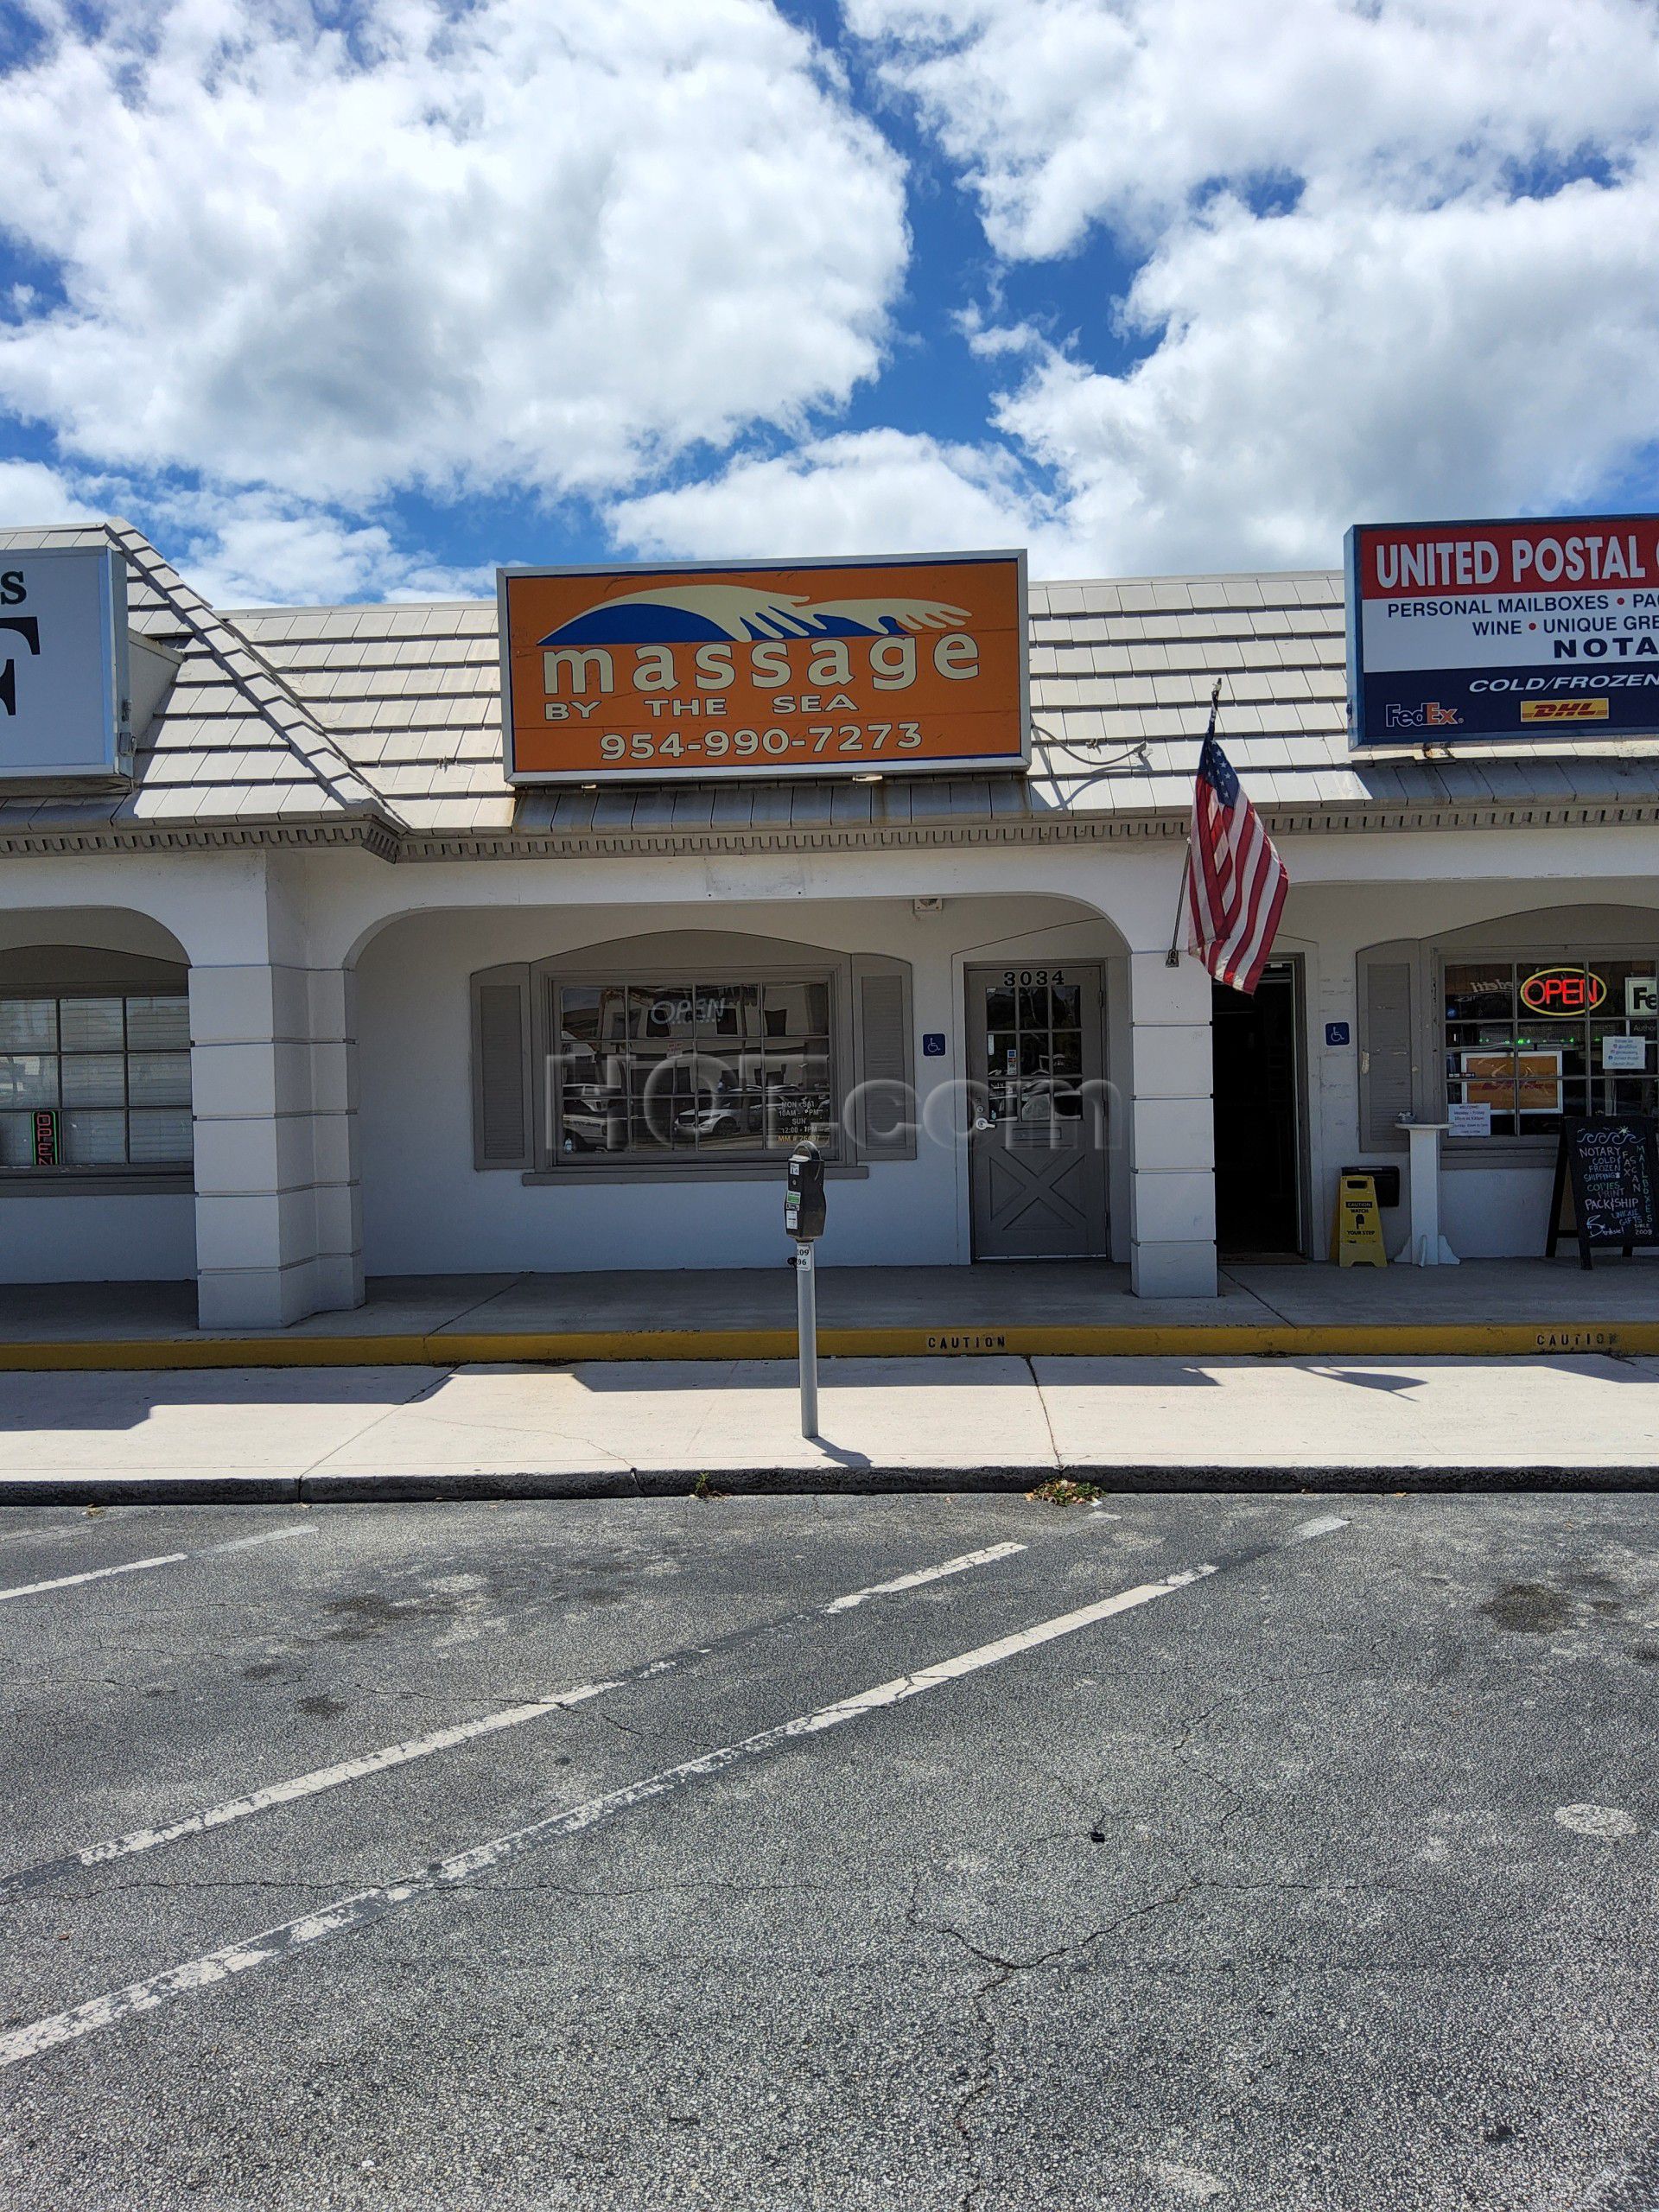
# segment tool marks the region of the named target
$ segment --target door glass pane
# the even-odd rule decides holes
[[[136,1165],[187,1163],[192,1157],[191,1116],[188,1109],[134,1110],[130,1116],[131,1161]]]
[[[119,997],[66,998],[60,1001],[60,1045],[64,1051],[120,1052],[124,1046],[123,1000]]]
[[[127,998],[127,1041],[130,1049],[187,1049],[190,1043],[188,1000],[183,996],[136,995]]]
[[[61,1149],[63,1163],[83,1166],[123,1165],[125,1158],[125,1115],[119,1110],[81,1109],[65,1111],[61,1120]]]
[[[41,1108],[55,1106],[58,1103],[58,1062],[54,1057],[37,1054],[15,1053],[0,1055],[0,1108]]]
[[[29,1167],[34,1163],[34,1135],[32,1116],[24,1113],[0,1112],[0,1166],[10,1167]]]
[[[56,1001],[49,999],[0,1000],[0,1051],[53,1051],[56,1044]]]
[[[188,1106],[190,1103],[190,1058],[186,1052],[131,1053],[128,1060],[130,1103],[134,1105]]]
[[[986,1024],[988,1028],[1013,1027],[1014,1020],[1014,992],[1010,987],[995,985],[988,988],[986,993]]]
[[[1051,1000],[1054,1026],[1075,1028],[1081,1025],[1081,988],[1078,984],[1058,982],[1051,986]]]
[[[126,1063],[122,1053],[73,1054],[65,1056],[61,1064],[62,1097],[66,1106],[123,1105],[124,1102],[124,1076]]]

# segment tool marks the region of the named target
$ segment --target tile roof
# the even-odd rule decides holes
[[[512,829],[515,795],[503,776],[497,615],[493,601],[236,612],[227,617],[283,673],[296,693],[410,829],[440,834]]]
[[[416,835],[611,834],[664,829],[829,828],[1024,817],[1185,815],[1214,681],[1223,680],[1221,727],[1230,758],[1258,802],[1281,814],[1517,805],[1580,798],[1593,804],[1659,804],[1659,755],[1634,749],[1605,758],[1560,746],[1433,763],[1413,757],[1354,759],[1347,743],[1344,605],[1340,573],[1305,572],[1032,585],[1030,597],[1033,761],[1031,776],[893,778],[875,785],[791,780],[512,791],[501,779],[497,613],[490,603],[241,612],[227,618],[264,651]]]
[[[116,827],[372,823],[391,841],[817,830],[1083,819],[1174,823],[1185,815],[1213,683],[1222,679],[1221,728],[1230,758],[1258,804],[1280,820],[1344,819],[1535,806],[1659,807],[1659,753],[1554,741],[1439,760],[1351,755],[1346,738],[1344,620],[1341,575],[1326,571],[1034,584],[1030,588],[1033,765],[1028,779],[964,774],[856,784],[806,779],[513,790],[502,779],[497,613],[492,601],[214,612],[129,527],[117,524],[79,530],[0,532],[0,547],[114,541],[128,559],[131,626],[183,655],[181,667],[140,747],[134,790],[117,797],[0,800],[0,838],[30,822],[38,831],[99,819]]]

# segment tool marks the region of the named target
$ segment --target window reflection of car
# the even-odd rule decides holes
[[[711,1138],[753,1134],[760,1128],[760,1111],[757,1105],[715,1097],[713,1101],[677,1115],[671,1128],[675,1141],[703,1141]]]
[[[562,1147],[567,1153],[622,1149],[626,1141],[627,1112],[626,1096],[613,1086],[594,1084],[566,1085],[563,1097],[561,1116]]]
[[[676,1141],[706,1141],[711,1139],[764,1135],[777,1139],[798,1137],[824,1126],[830,1117],[830,1101],[826,1093],[785,1086],[768,1089],[763,1097],[739,1097],[722,1091],[677,1116],[672,1130]]]

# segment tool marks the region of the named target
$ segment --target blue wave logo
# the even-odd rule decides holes
[[[747,642],[842,637],[869,638],[961,628],[970,620],[967,610],[942,602],[895,598],[811,601],[804,595],[772,592],[734,584],[688,582],[605,599],[574,615],[538,641],[541,646],[625,644],[645,645],[723,640]]]

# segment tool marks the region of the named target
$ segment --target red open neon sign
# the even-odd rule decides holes
[[[1598,1009],[1607,995],[1607,985],[1603,978],[1581,968],[1560,966],[1535,970],[1522,983],[1520,995],[1524,1007],[1536,1014],[1560,1018],[1582,1014]]]

